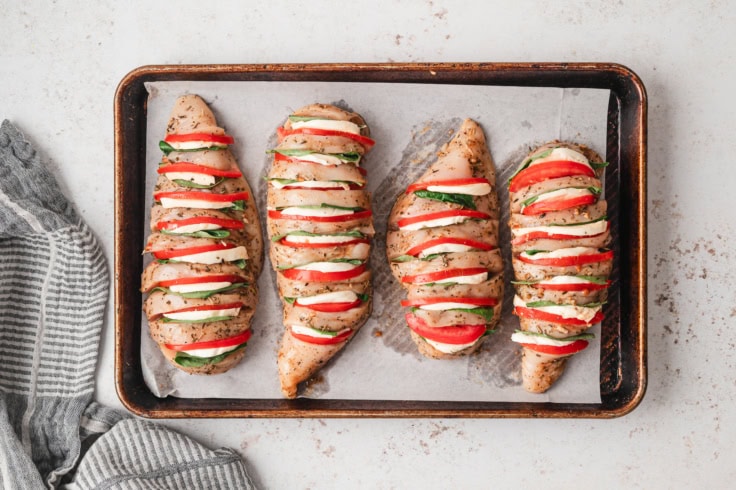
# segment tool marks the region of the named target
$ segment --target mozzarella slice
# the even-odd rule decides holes
[[[536,284],[545,285],[555,285],[578,284],[596,284],[580,277],[574,276],[555,276],[555,277],[545,280],[540,281]]]
[[[541,226],[524,228],[512,228],[511,230],[513,237],[519,237],[533,233],[538,232],[546,233],[552,235],[564,235],[580,237],[597,235],[605,232],[608,227],[608,221],[604,220],[578,225],[561,226],[559,225]]]
[[[179,207],[201,209],[221,209],[231,207],[234,203],[230,201],[212,201],[193,199],[180,199],[176,198],[162,197],[160,200],[162,207],[167,208],[175,208]]]
[[[477,308],[480,306],[473,304],[468,303],[446,302],[436,303],[423,305],[419,306],[419,309],[431,311],[442,311],[454,309],[468,309]]]
[[[414,231],[426,228],[431,228],[444,226],[448,226],[465,222],[470,218],[466,216],[451,216],[449,217],[436,219],[432,220],[422,221],[399,227],[401,230]]]
[[[310,188],[342,189],[346,190],[350,190],[350,184],[346,182],[322,181],[303,181],[292,183],[284,184],[276,180],[269,180],[273,188],[280,189],[293,187]]]
[[[358,299],[358,295],[352,291],[337,291],[333,292],[325,293],[302,298],[298,298],[298,303],[305,306],[326,303],[350,303],[354,302]]]
[[[180,351],[185,352],[189,355],[202,358],[208,358],[218,356],[233,351],[239,347],[239,346],[232,346],[216,348],[200,349],[182,350]]]
[[[228,249],[211,251],[188,255],[171,258],[170,260],[174,262],[184,262],[204,264],[208,265],[226,262],[230,262],[249,258],[245,246],[239,246]]]
[[[186,293],[207,291],[211,291],[220,289],[228,287],[234,283],[228,282],[206,282],[204,283],[191,284],[175,285],[169,286],[169,290],[174,293]]]
[[[461,194],[477,196],[481,196],[489,194],[491,191],[491,187],[489,183],[475,183],[471,184],[447,186],[445,185],[428,186],[427,190],[434,192],[448,193],[453,194]]]
[[[170,233],[179,234],[189,233],[193,233],[199,231],[216,230],[221,228],[221,226],[216,224],[206,223],[199,223],[195,224],[180,226],[172,230],[166,230]]]
[[[289,242],[296,243],[313,244],[336,243],[343,243],[353,241],[360,238],[351,236],[341,236],[319,235],[315,236],[297,235],[288,235],[285,237]]]
[[[287,207],[280,211],[284,215],[292,215],[312,217],[329,217],[350,215],[355,214],[354,210],[325,207],[315,208],[293,207]]]
[[[308,271],[314,271],[326,273],[333,272],[341,272],[353,270],[363,264],[355,265],[348,262],[314,262],[296,267],[293,269]]]
[[[295,130],[305,128],[320,129],[345,132],[360,135],[360,127],[356,124],[349,121],[322,119],[311,119],[313,120],[301,121],[291,121],[291,128]]]
[[[165,313],[162,315],[166,318],[173,320],[198,321],[198,320],[205,321],[212,318],[228,316],[229,317],[237,317],[241,308],[237,307],[238,308],[233,308],[214,310],[197,311],[175,312]]]
[[[562,160],[567,161],[572,161],[584,164],[592,168],[588,159],[580,153],[574,150],[567,148],[554,148],[548,156],[534,160],[529,165],[529,167],[552,161],[558,161]]]
[[[316,329],[313,329],[309,327],[298,325],[292,325],[291,328],[294,333],[317,338],[324,338],[329,339],[343,334],[350,331],[350,329],[346,328],[334,333],[330,334],[323,333]]]
[[[569,199],[587,196],[593,194],[588,188],[563,188],[537,195],[535,200],[532,204],[549,200],[558,200]]]
[[[518,332],[512,333],[511,340],[514,342],[526,344],[542,345],[555,346],[560,347],[570,345],[577,340],[570,341],[562,339],[553,339],[536,335],[529,335]]]
[[[293,157],[301,161],[305,161],[322,165],[327,166],[334,166],[343,164],[348,163],[333,155],[321,154],[317,153],[308,154]],[[355,164],[357,165],[357,161]]]
[[[219,143],[211,141],[187,141],[183,142],[165,142],[173,148],[177,150],[190,150],[202,148],[221,147],[225,147],[229,145],[223,143]]]
[[[421,251],[418,255],[419,258],[423,258],[430,255],[434,254],[443,253],[459,253],[468,251],[474,248],[468,245],[449,243],[445,243],[429,247]]]
[[[217,178],[214,176],[200,173],[184,172],[167,172],[165,174],[169,180],[173,181],[176,180],[181,180],[194,183],[200,185],[210,186],[215,184],[217,182]]]
[[[453,354],[463,350],[475,344],[479,339],[473,342],[465,344],[449,344],[437,342],[426,338],[424,338],[425,341],[437,350],[444,353],[449,354]]]
[[[460,284],[479,284],[486,281],[488,276],[488,272],[484,272],[478,274],[463,276],[459,276],[447,278],[439,280],[434,280],[422,282],[416,282],[412,284],[416,285],[421,284],[430,284],[428,283],[441,284],[453,283]]]
[[[551,306],[529,307],[517,294],[513,300],[514,306],[525,307],[559,316],[565,319],[577,319],[587,323],[591,321],[601,309],[603,305],[599,305],[594,307],[588,307],[572,305],[559,305]]]
[[[527,254],[526,251],[520,254],[532,261],[535,260],[553,258],[559,258],[586,255],[598,254],[598,249],[590,247],[571,247],[547,252],[539,252],[532,255]]]

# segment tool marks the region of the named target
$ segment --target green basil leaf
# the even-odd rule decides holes
[[[552,301],[537,301],[533,302],[526,303],[526,306],[533,308],[539,307],[560,306],[568,306],[587,307],[592,308],[597,307],[602,305],[603,303],[600,302],[590,303],[582,305],[560,304],[556,303]]]
[[[216,364],[222,361],[230,355],[244,348],[246,344],[241,344],[241,345],[232,350],[216,356],[208,358],[202,358],[190,355],[184,352],[178,352],[173,360],[181,366],[193,368]]]
[[[598,169],[607,167],[609,164],[609,162],[590,162],[590,164],[592,168],[597,170]]]
[[[597,219],[591,221],[574,223],[555,223],[547,225],[546,226],[568,227],[581,226],[594,223],[601,221],[607,220],[607,216],[604,216]]]
[[[228,148],[228,146],[216,146],[199,148],[187,149],[176,149],[168,143],[164,141],[160,141],[159,146],[160,150],[166,155],[172,152],[186,152],[209,151],[217,151],[224,150]]]
[[[447,310],[450,311],[461,311],[478,315],[483,317],[486,322],[490,322],[494,316],[494,312],[493,308],[489,307],[478,307],[474,308],[468,308],[470,309],[462,308],[458,308]]]
[[[287,236],[310,236],[314,237],[319,236],[343,236],[359,238],[365,238],[365,235],[359,231],[355,230],[345,232],[337,233],[314,233],[303,231],[298,230],[296,231],[292,231],[282,234],[273,236],[271,239],[272,242],[277,242]]]
[[[414,257],[410,255],[400,255],[390,260],[393,262],[397,262],[401,263],[410,261],[415,260],[415,257]]]
[[[308,116],[301,116],[289,115],[288,117],[289,121],[294,122],[303,122],[315,120],[325,120],[325,118],[316,117]]]
[[[523,206],[528,206],[533,203],[537,201],[539,197],[545,194],[552,192],[556,192],[561,189],[551,189],[553,190],[546,191],[525,200],[520,204]],[[601,189],[597,187],[589,186],[591,187],[578,187],[572,186],[565,189],[586,189],[595,195],[599,195],[601,193]]]
[[[294,179],[290,179],[272,178],[265,177],[263,178],[267,181],[275,181],[283,185],[284,185],[292,184],[297,182],[299,181]]]
[[[552,337],[548,335],[540,333],[519,330],[517,329],[515,333],[525,334],[524,335],[540,337],[553,340],[564,341],[589,340],[595,338],[595,334],[586,333],[573,336],[569,337],[561,338]]]
[[[532,256],[539,253],[547,253],[550,251],[542,250],[531,249],[523,252],[524,253],[527,255]]]
[[[367,302],[370,298],[371,297],[367,294],[358,294],[358,298],[363,302]]]
[[[221,183],[225,178],[216,179],[215,183],[207,185],[199,184],[195,183],[191,181],[179,179],[175,179],[172,181],[183,187],[202,189],[209,189]]]
[[[465,194],[461,194],[437,192],[426,190],[418,190],[413,193],[419,197],[444,202],[458,204],[466,208],[475,210],[476,208],[473,198],[473,196]]]
[[[230,236],[230,231],[221,229],[214,230],[202,230],[194,232],[184,233],[177,233],[172,231],[166,230],[159,230],[162,234],[174,236],[184,236],[198,238],[208,238],[217,239],[226,238]]]
[[[221,293],[228,292],[239,288],[248,286],[248,283],[235,283],[228,286],[214,290],[204,291],[200,291],[185,293],[172,292],[169,288],[159,287],[155,287],[150,292],[159,291],[169,294],[173,294],[188,299],[205,299],[216,294]]]
[[[240,259],[235,261],[232,263],[242,270],[244,270],[246,267],[246,263],[247,263],[246,259]]]
[[[244,211],[246,206],[246,201],[244,200],[238,200],[233,202],[232,206],[223,209],[227,210]]]
[[[277,153],[287,156],[297,157],[312,154],[322,154],[313,150],[291,149],[272,149],[265,152],[270,154]],[[358,164],[362,156],[359,152],[348,152],[344,153],[324,154],[330,156],[335,157],[345,162],[354,163]]]
[[[607,284],[608,281],[609,280],[605,277],[579,275],[578,276],[574,276],[595,284],[602,285]]]
[[[165,317],[160,320],[164,323],[188,323],[192,324],[197,323],[207,323],[221,321],[226,321],[232,319],[236,317],[230,316],[221,316],[209,318],[205,320],[178,320],[166,318]]]
[[[296,300],[296,298],[292,297],[283,297],[283,300],[290,304],[294,304]]]
[[[517,285],[533,285],[538,283],[541,281],[516,281],[512,280],[511,283]]]

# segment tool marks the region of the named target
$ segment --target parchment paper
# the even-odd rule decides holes
[[[264,151],[275,146],[275,130],[294,109],[315,102],[332,103],[363,114],[377,143],[365,160],[377,234],[370,262],[374,275],[374,304],[372,316],[346,348],[334,358],[299,395],[327,399],[572,402],[599,403],[599,341],[600,325],[590,330],[597,336],[587,349],[570,359],[563,377],[544,395],[527,394],[520,385],[520,347],[509,339],[519,323],[510,306],[513,295],[508,227],[508,196],[503,185],[530,148],[555,138],[577,141],[605,154],[608,90],[440,85],[322,82],[157,82],[145,84],[149,93],[146,149],[148,210],[161,154],[157,144],[162,138],[175,98],[193,92],[204,98],[237,143],[231,148],[252,188],[265,227],[266,174],[271,161]],[[406,295],[391,275],[385,256],[386,220],[396,197],[432,163],[435,154],[467,116],[482,124],[496,165],[502,209],[501,242],[506,264],[506,289],[501,324],[476,355],[452,361],[429,360],[420,355],[410,339],[399,302]],[[281,398],[275,358],[284,327],[272,269],[266,254],[263,274],[259,278],[260,298],[244,360],[229,372],[215,376],[191,376],[170,366],[150,338],[144,317],[141,354],[145,381],[155,395],[191,398]]]

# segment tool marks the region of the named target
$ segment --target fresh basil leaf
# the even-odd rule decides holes
[[[577,275],[579,276],[574,276],[595,284],[602,285],[607,284],[608,280],[604,277],[593,276]]]
[[[592,193],[596,195],[600,195],[602,191],[602,189],[598,187],[591,186],[586,188]]]
[[[544,158],[550,155],[555,148],[551,148],[547,150],[534,156],[526,159],[522,163],[508,180],[509,185],[514,177],[529,166],[532,162],[538,159]]]
[[[231,206],[224,208],[222,208],[222,210],[235,211],[245,211],[246,204],[246,200],[238,200],[233,202]]]
[[[174,151],[177,151],[171,145],[164,141],[160,141],[159,143],[159,147],[162,152],[166,155]]]
[[[426,190],[418,190],[413,193],[419,197],[444,202],[458,204],[466,208],[475,210],[476,208],[473,198],[473,196],[465,194],[461,194],[437,192]]]
[[[365,302],[369,300],[370,299],[370,295],[366,294],[358,294],[358,298],[363,302]]]
[[[322,154],[312,150],[290,149],[272,149],[265,152],[270,154],[277,153],[287,156],[297,157],[312,154]],[[325,155],[335,157],[342,161],[357,164],[361,159],[362,155],[357,152],[346,152],[348,153],[343,153],[323,154]]]
[[[159,291],[169,294],[173,294],[188,299],[205,299],[216,294],[227,292],[249,285],[246,283],[235,283],[228,286],[214,290],[204,291],[200,291],[184,293],[174,292],[168,288],[160,287],[155,287],[150,292]]]
[[[184,352],[178,352],[173,360],[181,366],[193,368],[216,364],[222,361],[230,355],[244,348],[246,344],[241,344],[241,345],[232,350],[216,356],[208,358],[203,358],[190,355]]]
[[[478,315],[483,317],[486,322],[490,322],[494,316],[494,312],[493,308],[489,307],[478,307],[474,308],[454,308],[447,311],[461,311]]]
[[[173,147],[168,143],[164,141],[160,141],[159,146],[160,150],[166,155],[172,152],[186,152],[209,151],[217,151],[224,150],[228,148],[228,146],[215,146],[198,148],[186,149],[177,149]]]
[[[586,333],[564,338],[559,338],[553,337],[545,334],[534,332],[518,330],[518,329],[514,332],[530,336],[534,336],[553,340],[562,341],[588,340],[595,338],[595,334]]]
[[[511,283],[517,285],[533,285],[538,283],[541,281],[516,281],[512,280]]]
[[[215,183],[207,185],[202,184],[198,184],[191,181],[179,179],[175,179],[172,181],[183,187],[202,189],[209,189],[221,183],[225,178],[216,179]]]
[[[289,115],[288,117],[289,121],[294,122],[303,122],[315,120],[325,120],[325,118],[316,117],[310,116],[301,116]]]
[[[445,255],[450,252],[442,252],[438,253],[430,254],[426,256],[421,258],[420,260],[425,261],[430,261],[434,260],[434,259]]]
[[[283,300],[290,304],[294,304],[297,298],[291,297],[283,297]]]
[[[337,233],[314,233],[303,231],[298,230],[296,231],[292,231],[282,234],[273,236],[271,239],[272,242],[277,242],[287,236],[310,236],[314,237],[319,236],[336,236],[334,237],[342,236],[360,238],[365,238],[365,235],[359,231],[355,230],[345,232]]]
[[[550,251],[542,250],[531,249],[523,252],[524,253],[530,256],[537,255],[535,254],[542,253],[547,253]]]
[[[536,301],[534,302],[530,302],[525,305],[528,307],[535,308],[539,307],[560,306],[568,306],[587,307],[592,308],[597,307],[602,305],[603,303],[599,302],[584,304],[585,305],[569,304],[559,304],[552,301]]]
[[[415,260],[415,257],[414,257],[410,255],[401,255],[391,259],[391,262],[397,262],[401,263],[410,261]]]
[[[226,238],[230,236],[230,231],[226,230],[219,229],[215,230],[202,230],[194,232],[182,233],[177,233],[172,231],[166,230],[159,230],[162,234],[174,236],[184,236],[198,238],[210,238],[215,239]]]
[[[546,191],[525,200],[521,204],[523,207],[528,206],[533,203],[537,201],[540,196],[552,192],[556,192],[561,189],[551,189],[553,190]],[[600,188],[592,186],[588,187],[577,187],[573,186],[571,187],[567,187],[567,189],[586,189],[595,195],[600,195],[602,190]]]
[[[585,222],[571,223],[555,223],[547,225],[546,226],[568,227],[581,226],[594,223],[601,221],[607,220],[607,216],[603,216],[597,219]]]
[[[294,183],[298,182],[300,181],[294,179],[290,179],[272,178],[264,177],[265,180],[270,181],[275,181],[283,185],[293,184]]]
[[[609,162],[590,162],[590,164],[592,168],[597,170],[598,169],[607,167],[609,164]]]
[[[207,323],[221,321],[226,321],[232,319],[236,317],[230,316],[221,316],[209,318],[205,320],[178,320],[166,318],[165,317],[160,320],[164,323]]]
[[[240,259],[235,261],[232,263],[242,270],[244,270],[246,267],[246,263],[247,263],[246,259]]]
[[[349,263],[352,265],[359,265],[363,263],[363,260],[357,259],[353,259],[342,258],[338,259],[332,259],[327,262],[340,263]]]
[[[486,328],[486,330],[482,337],[488,336],[494,334],[499,330],[496,329]]]

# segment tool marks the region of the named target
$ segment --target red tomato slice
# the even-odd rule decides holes
[[[444,237],[430,240],[414,247],[407,251],[405,255],[418,256],[422,251],[435,246],[445,244],[456,244],[465,245],[476,249],[488,251],[495,248],[491,245],[478,241],[462,238]]]
[[[325,303],[321,303],[317,304],[307,305],[300,304],[298,300],[295,301],[294,304],[296,306],[302,307],[310,309],[314,311],[331,313],[348,311],[349,310],[359,306],[362,302],[362,300],[358,299],[353,302]]]
[[[613,259],[613,251],[609,251],[611,250],[595,254],[571,256],[567,257],[534,259],[533,256],[528,258],[520,254],[517,258],[523,262],[535,265],[561,267],[575,266],[605,261]]]
[[[488,272],[488,269],[481,267],[475,268],[446,269],[434,272],[421,274],[404,276],[401,281],[404,283],[427,283],[436,282],[440,280],[456,277],[476,275],[484,272]]]
[[[207,252],[230,249],[236,247],[236,244],[226,243],[216,243],[210,245],[177,249],[171,249],[159,251],[151,251],[156,259],[167,259]]]
[[[595,235],[579,236],[575,235],[553,234],[541,231],[535,231],[515,238],[510,242],[514,245],[520,245],[532,240],[539,239],[564,240],[592,238],[599,237],[607,232],[603,232]]]
[[[185,285],[205,283],[225,282],[236,283],[241,283],[245,282],[245,279],[236,275],[206,275],[202,276],[186,277],[163,281],[160,281],[157,285],[161,287],[167,287],[179,285]]]
[[[321,164],[307,160],[303,160],[296,156],[290,156],[284,155],[280,153],[274,153],[274,159],[278,161],[288,161],[300,163],[305,164],[322,165]],[[367,176],[367,170],[361,167],[354,163],[350,162],[346,162],[346,164],[351,164],[355,165],[358,170],[363,176]],[[327,166],[336,166],[334,165],[324,165]]]
[[[469,325],[461,325],[438,327],[430,327],[420,318],[411,313],[407,313],[405,317],[409,328],[422,337],[440,343],[458,345],[471,343],[476,341],[485,333],[487,328],[485,324]]]
[[[584,175],[594,177],[595,173],[591,167],[580,162],[568,161],[550,161],[528,167],[517,174],[513,177],[509,185],[509,192],[516,192],[525,187],[550,179],[558,178],[577,175]]]
[[[172,191],[170,192],[158,192],[154,194],[154,200],[159,201],[163,198],[194,200],[200,200],[210,202],[232,202],[240,200],[249,200],[249,193],[244,191],[235,193],[223,194],[200,191]]]
[[[280,143],[287,136],[298,134],[305,134],[317,136],[335,136],[344,137],[355,141],[362,145],[366,150],[370,150],[374,146],[375,142],[374,140],[365,136],[347,132],[333,130],[329,130],[313,128],[303,128],[287,130],[283,127],[277,128],[278,139]]]
[[[200,216],[180,220],[164,221],[158,222],[155,227],[159,230],[163,230],[172,231],[184,226],[200,224],[210,224],[217,225],[221,228],[230,229],[244,229],[244,224],[242,221],[230,219],[225,219],[208,216]]]
[[[451,217],[461,216],[471,219],[490,219],[490,215],[479,211],[464,209],[459,209],[455,210],[450,210],[431,213],[402,219],[398,220],[397,225],[401,228],[417,223],[427,221]]]
[[[482,183],[491,184],[486,178],[465,178],[463,179],[457,179],[441,180],[419,183],[415,183],[407,187],[406,193],[409,194],[418,190],[424,190],[431,186],[459,186]]]
[[[178,345],[170,344],[164,344],[164,347],[171,350],[178,351],[185,351],[199,349],[219,348],[237,346],[246,343],[250,338],[252,334],[250,328],[240,334],[229,338],[213,341],[209,341]]]
[[[283,245],[288,246],[294,248],[329,248],[352,245],[362,243],[369,243],[369,239],[357,239],[346,242],[322,243],[310,243],[292,242],[288,240],[288,235],[281,239],[279,243]]]
[[[564,346],[557,346],[533,344],[520,344],[524,347],[541,353],[553,355],[567,355],[574,354],[583,350],[589,345],[588,341],[580,339]]]
[[[209,167],[188,162],[179,162],[159,166],[157,170],[158,174],[164,174],[174,172],[196,173],[227,178],[237,178],[242,176],[241,172],[236,170],[234,171],[222,170]]]
[[[293,329],[290,329],[291,335],[295,338],[304,342],[312,344],[323,345],[327,345],[340,343],[347,340],[353,333],[353,330],[347,331],[339,335],[332,337],[311,337],[313,336],[299,334],[294,332]]]
[[[325,272],[294,269],[287,269],[280,272],[288,279],[304,282],[337,282],[349,279],[358,276],[364,272],[366,268],[365,264],[361,264],[353,269],[337,272]]]
[[[566,199],[551,199],[533,203],[523,208],[521,214],[526,215],[537,215],[555,211],[559,211],[585,205],[593,204],[597,198],[593,194],[589,195]]]
[[[611,283],[610,279],[604,284],[588,283],[566,284],[535,284],[534,287],[541,289],[560,291],[592,291],[605,289],[609,287]]]
[[[574,318],[564,318],[561,316],[536,309],[518,306],[514,308],[514,313],[520,317],[536,320],[545,321],[553,323],[576,326],[586,326],[593,325],[602,321],[604,317],[602,312],[597,312],[593,319],[589,322]]]
[[[469,308],[483,306],[494,306],[498,304],[498,300],[495,298],[469,297],[462,298],[442,297],[433,297],[431,298],[422,298],[411,300],[402,300],[400,304],[404,307],[417,307],[441,303],[458,303],[467,304]]]
[[[234,138],[231,136],[226,134],[220,135],[216,135],[205,133],[190,133],[186,134],[167,134],[163,140],[170,143],[173,142],[180,142],[201,141],[210,142],[227,145],[230,145],[234,143]]]
[[[268,217],[274,219],[279,219],[298,220],[316,222],[341,222],[357,220],[366,218],[372,216],[372,210],[367,210],[357,211],[350,214],[338,216],[318,217],[312,216],[290,215],[284,214],[280,211],[274,210],[268,210]]]

